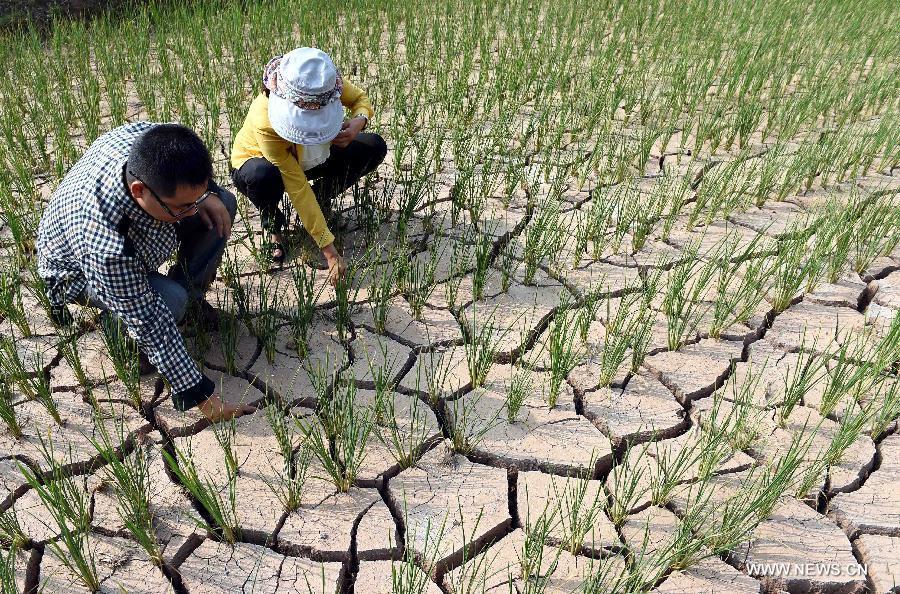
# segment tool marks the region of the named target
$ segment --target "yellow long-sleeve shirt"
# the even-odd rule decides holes
[[[242,127],[235,137],[231,154],[231,166],[237,170],[250,158],[264,157],[279,168],[285,189],[304,226],[321,249],[335,241],[328,227],[323,214],[301,165],[303,146],[295,144],[279,136],[272,127],[268,115],[268,97],[261,92],[252,102]],[[343,89],[340,100],[353,116],[364,115],[371,119],[374,113],[370,100],[363,90],[344,79]]]

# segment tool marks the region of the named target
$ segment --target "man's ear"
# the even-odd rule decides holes
[[[137,200],[143,200],[144,196],[145,187],[143,183],[137,180],[133,180],[129,185],[129,188],[133,198]]]

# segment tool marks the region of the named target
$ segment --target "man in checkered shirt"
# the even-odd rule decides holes
[[[59,184],[43,214],[37,238],[38,271],[46,283],[55,323],[69,324],[72,320],[65,303],[77,303],[96,306],[121,321],[145,359],[169,382],[175,407],[182,411],[196,406],[209,419],[214,421],[253,411],[251,407],[226,405],[215,392],[215,384],[201,372],[188,353],[177,325],[185,315],[189,302],[210,323],[216,312],[204,299],[222,257],[236,211],[235,196],[214,184],[210,154],[194,132],[180,125],[140,122],[120,126],[97,139]],[[178,247],[177,260],[165,276],[157,271]]]

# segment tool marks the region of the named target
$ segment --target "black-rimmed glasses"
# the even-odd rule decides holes
[[[211,195],[216,192],[213,190],[208,190],[192,203],[174,213],[168,206],[150,186],[136,175],[129,169],[128,173],[131,177],[140,182],[146,187],[154,198],[171,218],[178,220],[186,216],[195,214],[199,210],[199,206]]]

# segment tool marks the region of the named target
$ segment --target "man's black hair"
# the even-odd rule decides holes
[[[177,124],[159,124],[150,129],[139,137],[132,146],[129,154],[127,168],[129,173],[142,181],[161,197],[172,197],[179,185],[204,186],[212,176],[212,161],[208,150],[196,133],[187,127]]]

